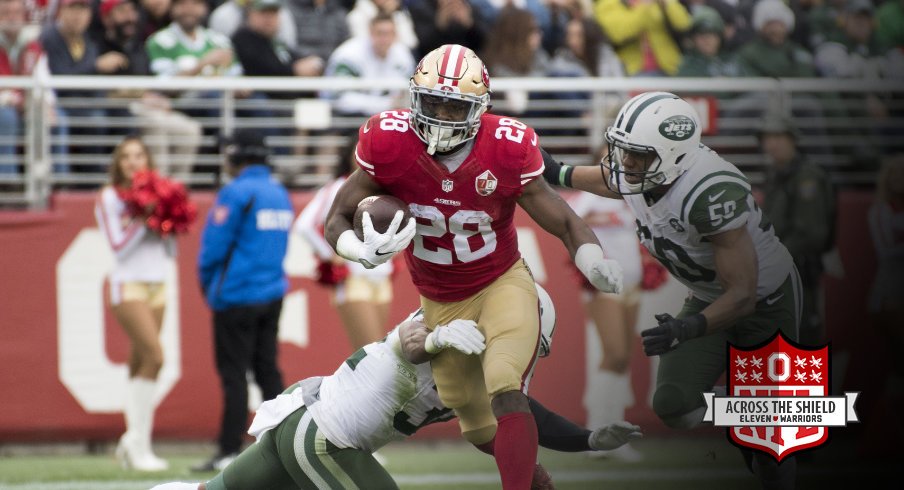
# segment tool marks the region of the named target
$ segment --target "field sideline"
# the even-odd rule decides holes
[[[739,452],[724,440],[717,437],[704,437],[693,439],[648,439],[634,444],[647,458],[641,463],[629,464],[603,459],[592,459],[582,454],[557,453],[541,449],[540,458],[551,474],[559,490],[591,489],[686,489],[703,490],[714,489],[753,490],[759,487],[743,465]],[[199,481],[212,475],[189,473],[188,468],[211,453],[196,446],[161,445],[160,455],[170,461],[172,469],[158,475],[138,474],[120,470],[109,450],[97,455],[70,454],[58,455],[7,455],[0,458],[0,490],[140,490],[167,481]],[[404,442],[393,444],[379,451],[388,461],[386,466],[403,490],[424,490],[438,488],[499,489],[498,476],[492,459],[461,443]],[[824,451],[813,461],[800,466],[799,489],[835,487],[841,481],[864,482],[864,475],[885,479],[879,466],[869,471],[831,462],[832,451]]]

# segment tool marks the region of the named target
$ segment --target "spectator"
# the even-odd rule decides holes
[[[562,41],[562,36],[554,24],[551,10],[554,5],[546,0],[470,0],[469,3],[479,12],[482,19],[489,25],[493,25],[496,21],[499,14],[505,7],[510,6],[529,11],[542,31],[543,46],[557,47]],[[564,22],[565,15],[561,15],[557,21]],[[547,53],[552,54],[554,49]]]
[[[26,9],[28,13],[28,21],[33,24],[42,25],[51,22],[56,18],[59,8],[60,0],[26,0]]]
[[[154,454],[151,446],[157,378],[163,363],[163,351],[159,337],[166,307],[166,281],[175,251],[174,238],[163,238],[145,226],[145,216],[129,214],[126,204],[120,194],[130,188],[133,175],[137,172],[156,169],[147,148],[138,137],[127,137],[115,148],[109,170],[110,182],[100,190],[95,210],[98,225],[108,240],[115,257],[115,264],[110,275],[111,310],[130,340],[129,373],[124,413],[127,431],[120,438],[115,455],[125,467],[141,471],[160,471],[168,468],[168,463]]]
[[[803,19],[803,22],[796,22],[794,31],[791,35],[792,39],[799,44],[813,50],[817,49],[823,42],[838,42],[842,40],[843,34],[840,26],[843,21],[843,15],[846,9],[847,0],[798,0],[791,5],[796,19]]]
[[[144,47],[144,42],[137,38],[139,13],[135,4],[129,0],[101,0],[99,10],[104,35],[98,39],[99,53],[102,56],[108,53],[114,52],[122,55],[122,63],[110,74],[144,76],[150,74],[148,57]]]
[[[882,77],[882,65],[886,61],[884,57],[885,52],[880,46],[874,29],[873,6],[870,0],[848,0],[844,14],[841,18],[842,34],[838,42],[827,42],[820,45],[815,52],[815,64],[821,76],[832,78],[876,79]]]
[[[565,27],[565,44],[557,50],[550,64],[549,72],[551,76],[586,77],[609,77],[620,78],[625,76],[625,71],[618,56],[607,41],[606,36],[595,20],[584,17],[578,17],[569,20]]]
[[[548,75],[550,66],[549,56],[541,48],[542,35],[539,26],[530,11],[508,6],[501,10],[487,38],[484,51],[481,55],[485,62],[488,70],[496,77],[543,77]],[[512,90],[505,92],[507,114],[524,114],[528,106],[529,94],[522,91]]]
[[[198,264],[199,279],[208,305],[213,311],[213,329],[217,367],[223,390],[223,410],[218,443],[218,453],[208,461],[192,468],[196,471],[222,470],[240,451],[248,413],[248,386],[246,372],[251,369],[265,401],[276,397],[284,388],[281,374],[277,364],[277,332],[282,303],[288,284],[282,265],[287,249],[289,231],[293,221],[293,211],[287,190],[272,177],[267,161],[269,151],[264,142],[264,133],[249,129],[240,129],[222,145],[228,172],[234,179],[218,193],[202,235]]]
[[[208,23],[210,29],[232,39],[233,34],[240,28],[247,11],[258,3],[253,0],[227,0],[212,11]],[[296,48],[297,38],[294,20],[287,9],[278,7],[277,38],[282,44],[291,48]],[[282,2],[278,2],[278,6],[282,7]]]
[[[0,0],[0,76],[27,76],[32,74],[38,65],[43,55],[43,49],[37,39],[40,32],[37,27],[27,25],[25,0]],[[17,146],[16,139],[21,130],[25,109],[26,92],[22,89],[0,89],[0,174],[14,174],[18,172]]]
[[[694,12],[691,33],[692,46],[684,56],[678,70],[677,75],[684,77],[736,77],[741,76],[741,70],[733,55],[725,52],[722,48],[722,43],[724,39],[725,25],[720,15],[714,10],[705,6],[699,6]]]
[[[675,74],[681,62],[681,52],[677,38],[691,27],[691,17],[685,7],[677,0],[632,0],[627,4],[620,0],[600,0],[595,7],[596,18],[610,40],[615,46],[629,76],[670,76]]]
[[[793,121],[788,117],[769,115],[764,120],[758,132],[762,149],[770,164],[764,192],[763,209],[773,225],[775,234],[790,253],[801,277],[803,301],[799,335],[799,341],[804,345],[820,345],[825,341],[822,323],[822,300],[821,281],[823,273],[822,255],[831,249],[834,243],[835,217],[835,196],[828,176],[818,165],[809,161],[796,145],[799,133]]]
[[[876,27],[877,34],[880,42],[885,49],[899,49],[904,47],[904,0],[886,0],[879,8],[876,13],[877,26]]]
[[[445,44],[459,44],[467,47],[475,51],[481,51],[488,29],[488,24],[467,0],[424,0],[410,4],[409,8],[418,40],[418,58],[422,57],[433,50]]]
[[[245,24],[238,28],[232,38],[232,42],[236,49],[236,53],[244,73],[249,76],[319,76],[322,72],[324,61],[315,54],[303,55],[284,42],[282,37],[277,35],[284,20],[282,14],[287,11],[282,6],[282,0],[250,0]],[[269,96],[279,96],[277,92]]]
[[[349,30],[346,18],[348,11],[340,4],[339,0],[289,0],[287,7],[294,20],[296,27],[298,49],[318,56],[322,59],[327,60],[335,49],[342,43],[349,38]]]
[[[369,35],[370,21],[379,13],[387,13],[391,15],[395,23],[398,40],[410,50],[415,50],[418,46],[418,41],[410,13],[400,0],[357,0],[354,7],[348,14],[347,19],[350,31],[352,37],[361,37]]]
[[[738,61],[744,73],[749,76],[772,77],[811,77],[816,76],[812,57],[806,49],[789,39],[789,35],[795,24],[794,13],[780,0],[760,0],[753,9],[753,24],[758,36],[738,51]]]
[[[415,61],[407,47],[397,40],[396,31],[393,16],[386,13],[379,13],[371,20],[369,36],[349,39],[337,48],[329,59],[325,72],[325,76],[352,77],[366,79],[386,79],[407,80],[415,70]],[[366,117],[376,113],[406,105],[408,90],[392,92],[381,89],[366,91],[344,91],[338,94],[326,93],[326,96],[335,98],[334,109],[342,115],[358,115]]]
[[[173,0],[171,14],[174,22],[149,38],[146,45],[152,73],[161,77],[184,76],[237,76],[241,74],[241,67],[235,59],[229,39],[202,26],[201,22],[207,14],[207,5],[204,0]],[[219,97],[219,93],[214,91],[182,92],[177,102],[194,105],[183,110],[187,115],[198,118],[219,118],[219,110],[198,107],[198,99],[210,99]],[[191,170],[191,160],[181,159],[170,159],[169,174],[185,179]],[[163,100],[161,109],[170,110],[168,100]],[[159,132],[162,129],[151,127],[150,131]],[[211,128],[208,135],[215,133]]]
[[[50,73],[54,75],[95,75],[115,73],[127,64],[128,60],[122,53],[108,52],[101,56],[97,42],[86,33],[91,19],[90,0],[61,0],[56,25],[46,25],[41,36],[41,42],[47,57]],[[58,109],[60,132],[95,139],[106,134],[106,108],[89,105],[84,107],[76,106],[65,108],[61,104]],[[102,94],[95,90],[80,90],[68,89],[56,91],[59,97],[73,100],[99,98]],[[71,152],[81,152],[91,155],[105,153],[107,149],[92,142],[75,148],[70,147]],[[69,117],[80,118],[76,124],[70,124]],[[90,166],[81,170],[96,171],[96,166]]]
[[[335,171],[335,179],[320,189],[300,214],[293,229],[311,246],[318,261],[318,282],[333,288],[333,302],[338,312],[353,351],[384,337],[387,333],[389,310],[393,296],[392,279],[394,266],[392,261],[369,270],[357,262],[349,261],[335,254],[323,235],[324,225],[335,194],[355,167],[355,149],[358,138],[352,138],[344,150]]]
[[[139,40],[143,43],[155,33],[169,25],[171,21],[170,13],[172,0],[140,0],[138,32]]]

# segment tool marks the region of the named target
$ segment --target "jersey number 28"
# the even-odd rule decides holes
[[[427,205],[411,204],[410,209],[413,216],[422,220],[418,224],[418,233],[414,239],[414,255],[420,259],[436,264],[447,265],[453,263],[453,255],[461,262],[471,262],[485,257],[495,251],[497,244],[495,231],[491,227],[492,219],[485,211],[459,210],[447,219],[437,207]],[[451,232],[453,236],[452,242],[454,250],[437,247],[435,251],[425,248],[424,237],[442,237]],[[471,250],[470,238],[478,233],[481,237],[484,244],[475,250]],[[466,228],[465,225],[476,225],[476,228]],[[423,219],[430,223],[424,224]]]

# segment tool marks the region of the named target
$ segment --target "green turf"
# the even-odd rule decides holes
[[[633,445],[646,456],[643,462],[631,464],[610,460],[592,459],[583,454],[561,453],[541,449],[540,460],[552,475],[558,490],[592,489],[620,490],[647,489],[682,489],[705,490],[712,489],[753,490],[759,488],[753,477],[744,469],[739,452],[724,439],[717,437],[704,437],[693,439],[644,439]],[[157,452],[170,462],[171,470],[156,474],[136,473],[121,469],[109,452],[100,455],[14,456],[0,457],[0,490],[137,490],[168,481],[202,481],[214,475],[191,473],[188,468],[209,456],[209,452],[200,448],[186,449],[170,445]],[[387,460],[387,468],[405,490],[416,490],[464,488],[471,489],[499,489],[498,477],[493,459],[462,443],[422,443],[406,442],[393,444],[379,451]],[[853,474],[839,466],[821,464],[817,466],[802,466],[801,488],[823,488]]]

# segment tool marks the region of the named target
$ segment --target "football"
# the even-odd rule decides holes
[[[370,215],[374,230],[380,233],[386,232],[394,217],[397,211],[402,210],[404,215],[400,229],[404,227],[411,215],[407,204],[403,201],[391,195],[374,195],[364,199],[358,204],[353,221],[353,226],[357,237],[363,241],[363,213],[367,211]]]

